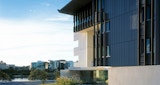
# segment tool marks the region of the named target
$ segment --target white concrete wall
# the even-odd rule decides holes
[[[75,47],[74,50],[74,56],[78,56],[78,60],[79,59],[75,67],[87,67],[87,57],[86,59],[87,55],[87,48],[86,50],[87,46],[87,42],[86,44],[87,40],[87,36],[86,38],[87,34],[87,32],[77,32],[79,33],[74,33],[74,40],[77,41],[78,41],[78,47]]]
[[[131,67],[115,67],[109,68],[109,85],[160,85],[160,66],[135,66]]]
[[[92,67],[93,65],[93,39],[94,31],[92,30],[88,31],[87,32],[87,67]]]
[[[74,63],[74,67],[92,67],[93,65],[93,33],[94,35],[93,31],[93,28],[86,28],[88,29],[78,32],[74,33],[74,41],[78,41],[78,47],[75,47],[74,50],[74,56],[78,56],[79,59],[78,62],[77,61],[75,65]]]

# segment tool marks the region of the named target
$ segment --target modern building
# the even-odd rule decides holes
[[[38,61],[36,62],[32,62],[31,65],[30,69],[37,69],[44,70],[49,68],[48,62]]]
[[[155,65],[160,64],[160,51],[159,53],[160,47],[160,40],[159,35],[160,37],[159,28],[159,11],[160,1],[158,0],[87,0],[83,1],[79,0],[71,0],[68,4],[63,7],[59,12],[71,15],[73,15],[74,19],[73,18],[74,24],[73,30],[74,32],[74,40],[79,42],[78,43],[79,47],[74,48],[74,52],[75,56],[79,56],[80,61],[82,60],[86,62],[80,63],[79,62],[80,66],[82,66],[86,67],[99,66],[126,66],[149,65]]]
[[[74,36],[74,41],[78,41],[78,47],[74,48],[74,55],[79,57],[79,61],[77,66],[75,68],[77,67],[81,67],[81,69],[76,68],[78,69],[76,70],[85,70],[85,68],[87,68],[91,70],[91,68],[95,67],[106,66],[128,66],[151,65],[159,65],[160,63],[160,27],[160,23],[159,25],[160,19],[160,0],[82,0],[71,0],[70,2],[61,9],[60,8],[59,12],[66,14],[72,15],[74,24],[73,28]]]
[[[0,70],[8,69],[11,68],[15,69],[15,65],[13,64],[6,64],[5,62],[1,61],[0,62]]]
[[[73,67],[74,63],[73,61],[66,61],[65,68],[68,69]]]
[[[8,69],[9,68],[5,62],[1,61],[0,62],[0,69],[4,70],[2,69]]]
[[[73,67],[73,61],[59,60],[49,60],[49,69],[54,70],[68,69],[69,67]]]
[[[56,70],[61,69],[59,68],[63,68],[60,66],[60,60],[49,60],[49,69]]]

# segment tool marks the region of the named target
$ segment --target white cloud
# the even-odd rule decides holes
[[[18,65],[29,65],[29,63],[38,60],[46,61],[49,60],[61,59],[63,58],[69,60],[75,60],[77,59],[73,57],[73,49],[74,47],[72,29],[72,24],[56,23],[52,22],[46,23],[48,22],[27,21],[23,21],[19,22],[20,21],[14,21],[10,20],[0,19],[0,59],[4,61],[5,62],[7,62]]]

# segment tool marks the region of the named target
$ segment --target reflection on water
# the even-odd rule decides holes
[[[25,81],[23,82],[29,81],[31,81],[27,79],[29,78],[15,78],[11,81],[16,82],[22,82]]]
[[[37,80],[31,81],[26,78],[15,78],[17,79],[13,79],[12,81],[0,81],[0,85],[40,85],[42,82],[39,80]],[[56,81],[52,80],[48,80],[47,79],[46,84],[50,83],[54,83]]]

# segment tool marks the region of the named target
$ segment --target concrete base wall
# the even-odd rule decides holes
[[[141,66],[125,67],[115,67],[109,68],[109,85],[159,85],[160,83],[160,67],[159,65],[157,66]]]

